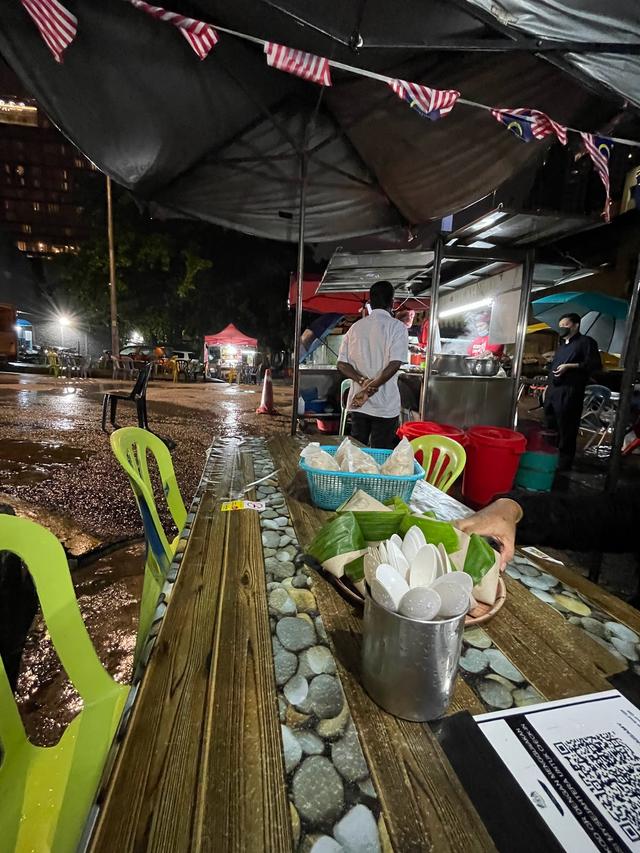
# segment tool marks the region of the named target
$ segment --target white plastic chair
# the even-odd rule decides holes
[[[344,379],[341,384],[340,391],[340,399],[341,413],[339,435],[344,437],[348,414],[347,404],[349,395],[352,385],[352,379]]]

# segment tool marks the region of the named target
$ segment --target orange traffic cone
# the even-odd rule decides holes
[[[257,408],[256,413],[261,414],[277,415],[278,413],[275,409],[273,403],[273,386],[272,382],[271,369],[267,368],[265,372],[260,406]]]

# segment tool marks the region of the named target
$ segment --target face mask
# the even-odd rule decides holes
[[[559,333],[560,337],[567,337],[570,333],[570,329],[566,327],[562,327],[559,329]]]

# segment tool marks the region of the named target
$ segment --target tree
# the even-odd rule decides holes
[[[203,334],[215,332],[230,322],[258,338],[261,344],[276,349],[291,348],[294,324],[287,305],[289,273],[295,266],[295,246],[251,237],[202,222],[180,219],[163,221],[151,219],[128,192],[114,186],[114,221],[119,318],[124,340],[133,329],[139,330],[148,342],[175,344],[197,341]],[[68,304],[75,305],[89,326],[109,326],[109,278],[104,187],[95,177],[84,189],[85,214],[92,227],[92,236],[80,248],[77,254],[58,256],[50,262],[58,290]]]

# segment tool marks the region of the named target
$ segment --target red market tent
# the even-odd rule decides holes
[[[303,310],[321,314],[330,313],[349,315],[357,315],[366,303],[367,294],[361,294],[346,292],[341,292],[326,294],[316,294],[320,283],[320,277],[304,277],[303,282]],[[292,275],[290,280],[289,299],[289,307],[295,306],[297,299],[297,283],[296,276]]]
[[[226,345],[240,347],[256,348],[258,343],[256,338],[250,337],[239,330],[232,323],[219,332],[215,334],[203,336],[205,345]]]
[[[316,277],[306,276],[303,280],[303,310],[321,314],[326,313],[333,313],[347,315],[357,315],[368,300],[368,291],[359,292],[343,291],[317,294],[321,279],[320,275]],[[396,299],[396,309],[413,310],[420,311],[428,308],[429,298]],[[290,279],[289,300],[289,308],[294,307],[297,300],[297,278],[293,274]]]

